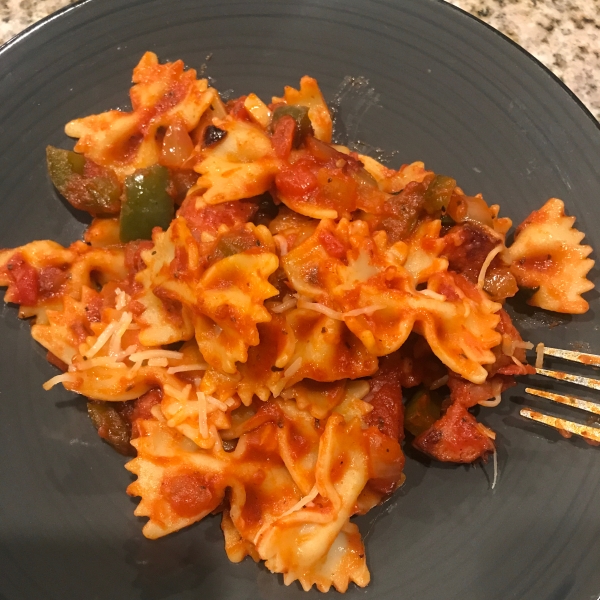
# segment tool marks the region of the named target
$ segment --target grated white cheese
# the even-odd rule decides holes
[[[115,357],[122,354],[121,340],[123,335],[124,335],[132,321],[133,317],[132,313],[124,312],[118,322],[118,327],[111,337],[109,348],[109,355]]]
[[[42,385],[43,389],[47,391],[56,385],[60,383],[74,383],[78,381],[78,377],[71,373],[64,373],[53,377],[47,381]]]
[[[280,256],[286,256],[288,252],[288,244],[287,240],[283,235],[279,234],[273,236],[274,242],[275,240],[279,248]]]
[[[323,314],[333,319],[343,321],[343,314],[328,307],[320,303],[310,302],[303,299],[299,299],[297,303],[298,308],[312,310]]]
[[[222,411],[225,412],[229,409],[226,403],[222,402],[215,398],[211,396],[205,394],[205,398],[208,403]]]
[[[186,385],[182,391],[168,384],[164,384],[164,392],[173,398],[181,402],[187,402],[189,398],[189,394],[191,390],[191,384]]]
[[[286,295],[281,303],[273,305],[270,309],[273,313],[279,314],[283,312],[296,306],[297,302],[296,298],[289,295]]]
[[[493,481],[491,487],[492,491],[495,487],[497,482],[498,474],[497,452],[494,446],[493,455],[493,460],[494,474]]]
[[[496,394],[494,400],[483,400],[478,402],[479,405],[492,408],[497,406],[500,404],[501,400],[501,394],[497,393],[499,394]]]
[[[432,383],[429,389],[431,390],[435,390],[443,386],[447,383],[449,379],[449,375],[444,375]]]
[[[481,268],[478,278],[477,286],[482,290],[485,283],[485,278],[487,270],[492,262],[496,255],[500,253],[504,247],[502,243],[492,249],[488,254]]]
[[[545,345],[542,343],[538,343],[536,347],[536,358],[535,367],[539,369],[544,367],[543,366],[544,354]]]
[[[181,372],[196,371],[203,371],[209,368],[207,363],[195,363],[193,364],[182,365],[171,367],[167,370],[167,374],[173,374]]]
[[[316,482],[315,484],[309,493],[304,497],[299,500],[296,504],[276,518],[271,522],[264,523],[258,531],[254,539],[254,544],[257,544],[263,532],[268,528],[273,525],[279,520],[290,515],[300,510],[315,499],[319,493]]]
[[[513,355],[511,358],[516,365],[520,367],[522,367],[524,366],[522,362],[520,361]]]
[[[383,305],[372,305],[362,308],[357,308],[342,314],[343,318],[354,317],[361,316],[359,315],[365,314],[369,316],[375,312],[387,308]]]
[[[161,358],[155,358],[149,359],[147,363],[149,367],[168,367],[168,359],[163,357]]]
[[[179,352],[160,349],[154,349],[152,350],[147,350],[138,352],[130,355],[129,358],[132,362],[137,362],[155,358],[179,359],[183,359],[183,353]]]
[[[151,415],[160,422],[166,422],[166,420],[163,414],[159,403],[155,405],[150,408]]]
[[[123,291],[119,288],[116,288],[115,293],[116,299],[115,303],[115,307],[117,310],[121,310],[125,308],[131,299],[129,295],[128,295]]]
[[[113,321],[106,327],[98,337],[96,342],[82,355],[87,358],[91,358],[97,354],[108,341],[112,336],[119,326],[120,322],[118,321]]]
[[[205,394],[202,392],[197,392],[198,404],[198,411],[199,431],[200,435],[203,439],[207,439],[209,433],[208,429],[207,410]]]
[[[302,357],[298,357],[297,359],[293,361],[291,365],[284,371],[284,378],[289,378],[296,374],[301,367],[302,365],[303,359]]]
[[[73,364],[69,367],[69,371],[83,371],[98,367],[121,368],[126,368],[125,363],[115,361],[114,357],[96,357],[85,361],[79,361],[75,364]]]
[[[425,289],[418,292],[422,295],[429,298],[436,300],[443,301],[443,302],[447,300],[447,298],[443,295],[436,292],[432,290],[426,289]]]

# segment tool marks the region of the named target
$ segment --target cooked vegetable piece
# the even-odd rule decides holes
[[[478,196],[472,197],[460,194],[453,194],[447,209],[447,213],[456,223],[469,222],[473,222],[485,225],[489,227],[493,227],[493,221],[489,208],[484,199]]]
[[[277,123],[282,117],[287,116],[292,117],[296,124],[296,129],[293,144],[294,148],[297,148],[307,135],[308,135],[312,132],[312,128],[308,113],[308,108],[303,106],[285,105],[278,105],[275,109],[273,113],[271,124],[272,129],[275,130]]]
[[[209,258],[209,264],[213,264],[219,260],[243,252],[260,244],[256,237],[251,233],[245,230],[229,231],[221,237]]]
[[[131,431],[131,425],[127,418],[114,406],[107,402],[88,401],[87,406],[89,417],[96,428],[100,437],[109,443],[115,450],[124,455],[135,455],[134,448],[130,445]]]
[[[58,190],[73,207],[88,212],[94,216],[118,213],[120,208],[121,187],[114,173],[108,169],[102,167],[87,159],[83,155],[70,151],[48,146],[46,150],[48,172],[53,183]]]
[[[227,132],[213,125],[208,125],[204,131],[203,140],[203,147],[208,147],[212,146],[222,140],[227,134]]]
[[[170,183],[168,169],[159,165],[155,165],[146,169],[140,169],[125,179],[125,200],[121,206],[120,225],[120,236],[122,243],[141,239],[151,239],[152,229],[156,226],[166,230],[174,216],[174,202],[167,190]]]
[[[267,225],[279,214],[279,207],[275,204],[271,195],[267,192],[259,197],[253,199],[258,202],[258,210],[251,220],[255,225]]]
[[[456,186],[456,181],[452,178],[441,175],[436,175],[429,185],[424,195],[425,201],[425,208],[430,215],[448,207],[452,196],[453,191]]]
[[[404,423],[405,429],[415,436],[419,435],[428,429],[441,417],[440,404],[434,400],[429,392],[425,391],[420,391],[415,394],[405,407],[405,419]]]

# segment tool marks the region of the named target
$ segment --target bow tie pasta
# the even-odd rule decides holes
[[[58,384],[89,399],[88,412],[101,437],[131,459],[125,467],[137,477],[126,491],[141,498],[134,514],[148,519],[142,532],[153,540],[220,512],[227,556],[236,563],[248,556],[303,587],[344,592],[352,582],[365,587],[371,578],[360,531],[350,519],[387,500],[404,481],[403,442],[440,461],[467,463],[495,454],[495,434],[469,411],[475,406],[496,406],[516,375],[529,374],[524,342],[502,306],[521,287],[534,288],[531,305],[561,312],[582,313],[589,307],[581,295],[594,286],[585,278],[593,263],[561,201],[552,198],[517,229],[514,243],[507,249],[504,239],[512,223],[480,196],[468,196],[452,178],[428,171],[420,161],[393,169],[332,142],[332,118],[316,81],[308,76],[267,103],[254,94],[224,102],[216,89],[180,61],[162,64],[148,51],[134,69],[130,112],[116,110],[72,120],[64,130],[77,140],[73,151],[47,148],[48,169],[53,184],[69,204],[94,216],[84,238],[65,248],[49,240],[0,251],[0,284],[7,288],[4,301],[19,305],[19,317],[32,319],[32,337],[48,351],[48,360],[62,372],[45,383],[46,390]]]

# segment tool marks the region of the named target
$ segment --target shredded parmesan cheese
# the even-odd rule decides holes
[[[485,278],[487,270],[495,257],[497,255],[501,252],[504,247],[502,243],[492,249],[488,254],[481,268],[478,278],[477,286],[482,290],[485,283]]]
[[[443,295],[436,292],[432,290],[426,289],[425,289],[418,292],[422,295],[432,299],[441,301],[443,302],[447,300],[447,298]]]
[[[514,349],[515,348],[524,348],[522,349],[530,350],[534,348],[534,347],[533,343],[524,341],[518,341],[518,340],[513,342]]]
[[[118,323],[118,327],[111,337],[109,348],[109,355],[116,357],[122,353],[121,343],[121,339],[127,330],[133,318],[132,314],[128,312],[124,312],[121,317]]]
[[[288,251],[288,245],[287,240],[283,235],[279,234],[273,236],[274,242],[275,240],[279,248],[280,256],[284,257],[283,256],[287,255]]]
[[[387,308],[383,305],[372,305],[362,308],[355,309],[342,314],[343,318],[354,317],[359,316],[365,314],[369,316],[375,312]]]
[[[222,411],[225,412],[229,409],[226,403],[222,402],[215,398],[211,396],[205,394],[205,398],[207,402]]]
[[[119,327],[120,323],[119,321],[113,321],[108,325],[98,337],[96,341],[89,350],[88,350],[82,355],[87,358],[91,358],[97,354],[108,341]]]
[[[496,436],[495,432],[494,432],[481,423],[477,422],[476,425],[480,432],[488,437],[493,440],[495,440]]]
[[[173,374],[181,372],[196,371],[205,371],[208,367],[208,363],[193,363],[195,364],[182,365],[171,367],[167,370],[167,374]]]
[[[128,373],[128,377],[130,378],[134,376],[141,367],[142,365],[142,361],[139,361],[134,363],[134,364],[131,368]]]
[[[497,452],[494,446],[493,455],[493,462],[494,472],[493,481],[491,487],[492,491],[495,487],[497,482],[498,473]]]
[[[301,367],[302,365],[303,359],[302,357],[298,357],[284,372],[284,378],[289,378],[296,374]]]
[[[125,308],[130,301],[130,297],[123,291],[119,288],[116,288],[115,293],[116,300],[115,303],[115,307],[117,310],[121,310]]]
[[[189,395],[191,388],[191,384],[186,385],[183,390],[179,390],[176,388],[168,384],[164,384],[164,392],[173,398],[182,402],[188,402]]]
[[[204,392],[197,392],[198,404],[198,413],[199,431],[200,435],[203,439],[207,439],[209,432],[208,428],[207,411],[206,400]]]
[[[155,404],[157,405],[152,406],[150,410],[150,412],[154,418],[158,420],[160,422],[166,422],[166,420],[162,412],[161,408],[159,404]]]
[[[444,375],[432,383],[429,389],[431,390],[435,390],[445,385],[448,381],[449,377],[448,375]]]
[[[500,404],[501,400],[501,395],[499,392],[497,395],[496,393],[494,400],[482,400],[478,402],[479,405],[492,408],[497,406]]]
[[[54,387],[56,385],[60,383],[75,383],[78,379],[76,376],[70,373],[64,373],[51,378],[42,385],[43,389],[47,391]]]
[[[328,307],[323,304],[319,303],[311,302],[301,299],[299,299],[297,303],[298,308],[306,309],[321,313],[333,319],[343,321],[343,314]]]
[[[164,350],[160,349],[154,349],[152,350],[147,350],[135,353],[130,355],[129,358],[132,362],[137,362],[155,358],[178,359],[183,359],[183,353],[175,351]]]
[[[538,343],[536,347],[536,358],[535,367],[539,369],[539,368],[543,368],[544,352],[545,347],[543,343]]]
[[[69,371],[83,371],[98,367],[121,368],[126,368],[125,363],[115,361],[115,359],[111,357],[96,357],[85,361],[79,361],[73,364],[69,367]]]
[[[277,314],[282,313],[289,309],[296,307],[297,302],[296,298],[289,295],[286,295],[281,303],[273,305],[270,309],[272,312]]]
[[[522,362],[520,361],[513,355],[511,358],[516,365],[520,367],[522,367],[524,366]]]
[[[263,532],[268,528],[275,524],[279,520],[290,515],[291,514],[300,510],[313,501],[319,493],[316,483],[311,490],[306,496],[302,498],[293,506],[278,517],[275,518],[272,522],[264,523],[258,531],[254,539],[254,544],[257,544]]]
[[[168,359],[163,357],[161,358],[155,358],[149,359],[147,363],[149,367],[167,367],[168,365]]]
[[[345,313],[343,313],[334,310],[321,303],[311,302],[300,298],[297,303],[298,308],[306,309],[321,313],[330,318],[342,321],[346,318],[349,318],[359,316],[363,314],[370,315],[379,310],[385,309],[387,306],[379,305],[373,305],[361,308],[354,309]]]

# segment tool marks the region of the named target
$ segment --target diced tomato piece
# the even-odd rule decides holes
[[[15,253],[9,261],[6,267],[8,275],[12,282],[11,288],[10,301],[25,306],[33,306],[37,303],[39,290],[39,275],[37,270],[26,261],[21,253]]]
[[[247,222],[254,216],[258,209],[258,203],[252,200],[246,200],[227,202],[215,205],[205,206],[199,209],[196,208],[196,196],[190,196],[185,199],[178,213],[178,216],[184,217],[192,233],[197,240],[201,241],[201,234],[204,232],[214,236],[222,223],[230,229]]]
[[[45,267],[39,270],[39,294],[43,297],[50,297],[54,295],[62,293],[62,288],[67,279],[68,273],[64,270],[57,267]]]
[[[346,258],[346,249],[342,243],[338,240],[336,236],[329,231],[321,228],[318,235],[318,239],[320,243],[329,255],[334,258],[341,259]]]
[[[227,102],[226,107],[229,114],[235,119],[240,121],[244,121],[251,122],[252,120],[249,114],[244,105],[247,96],[245,95],[235,99],[231,100]]]
[[[197,472],[177,474],[165,477],[160,486],[161,495],[165,498],[176,513],[182,517],[191,518],[201,515],[214,509],[220,502],[221,498],[214,488],[214,484],[211,478]]]
[[[153,242],[149,241],[134,241],[128,243],[125,248],[125,265],[131,277],[140,271],[146,268],[146,265],[141,257],[141,253],[146,250],[153,248]]]
[[[296,129],[296,122],[290,115],[285,115],[278,120],[276,124],[271,138],[271,142],[276,154],[279,158],[286,159],[288,158],[292,149],[294,137]]]
[[[448,409],[445,415],[414,440],[413,446],[433,458],[443,462],[470,463],[494,450],[494,445],[492,441],[480,428],[474,416],[470,414],[462,404],[454,403]]]
[[[377,427],[382,433],[393,439],[402,441],[404,434],[403,422],[404,418],[404,407],[402,401],[402,392],[400,383],[401,375],[400,365],[401,357],[400,353],[396,352],[385,357],[380,360],[379,370],[371,380],[371,390],[365,399],[374,407],[366,419],[366,424]]]
[[[275,180],[277,190],[285,197],[305,197],[309,195],[318,188],[318,182],[317,177],[310,165],[303,161],[299,161],[288,168],[282,170],[276,175]]]

